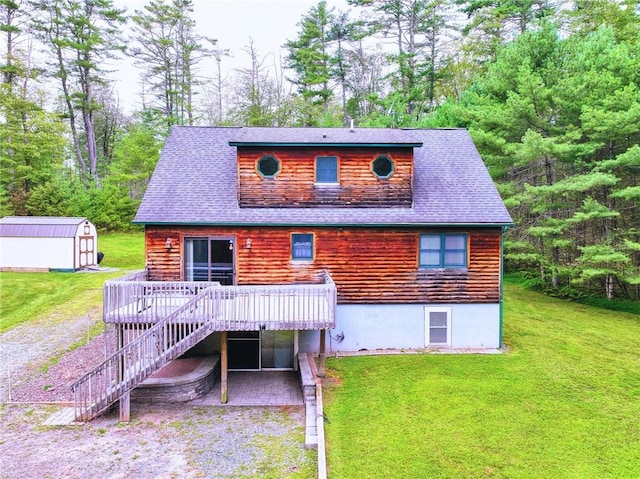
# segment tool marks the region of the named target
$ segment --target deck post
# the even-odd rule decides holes
[[[125,423],[130,423],[130,391],[125,392],[120,398],[119,403],[119,421]]]
[[[130,422],[130,392],[126,391],[119,399],[119,421],[125,423]],[[116,344],[116,350],[122,349],[125,345],[125,325],[117,325],[116,337],[117,335]],[[120,366],[118,369],[118,382],[122,382],[124,380],[125,370],[124,356],[121,361]]]
[[[326,343],[326,329],[321,329],[320,332],[319,358],[318,376],[322,378],[325,377],[325,361],[326,353],[325,355]]]
[[[221,403],[226,404],[228,401],[228,383],[227,381],[228,363],[227,332],[228,331],[222,331],[221,334]]]

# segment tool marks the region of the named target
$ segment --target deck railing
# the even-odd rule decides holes
[[[221,286],[217,283],[201,282],[161,282],[132,280],[128,281],[118,280],[106,282],[104,288],[104,305],[103,310],[104,320],[106,324],[152,325],[197,295],[205,291],[209,301],[215,304],[215,309],[220,313],[214,318],[202,316],[206,313],[200,308],[194,308],[191,312],[191,319],[213,321],[213,330],[222,331],[273,329],[324,329],[333,327],[335,322],[336,298],[336,286],[328,273],[323,273],[323,284],[299,284],[244,286]]]
[[[122,337],[117,340],[121,347],[96,368],[72,384],[76,419],[86,421],[99,414],[171,360],[183,354],[214,331],[227,331],[277,329],[324,329],[334,327],[336,306],[336,288],[329,274],[324,273],[324,284],[252,286],[221,286],[217,283],[187,282],[156,282],[140,281],[138,276],[130,276],[131,280],[108,281],[105,285],[104,317]],[[135,330],[135,336],[125,337],[126,330]]]

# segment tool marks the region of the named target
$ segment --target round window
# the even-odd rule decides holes
[[[258,160],[257,167],[258,171],[262,176],[266,178],[270,178],[274,177],[280,170],[280,163],[278,159],[271,155],[267,155]]]
[[[379,178],[386,178],[390,177],[394,170],[394,163],[389,157],[385,156],[379,156],[373,161],[372,166],[372,170],[375,175]]]

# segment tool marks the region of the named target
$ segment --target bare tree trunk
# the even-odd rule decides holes
[[[6,67],[4,71],[4,83],[8,86],[10,93],[13,89],[13,85],[15,80],[15,72],[13,66],[13,62],[14,56],[13,52],[14,48],[13,42],[14,38],[13,31],[10,27],[5,29],[6,37]],[[6,10],[6,14],[4,22],[6,26],[11,26],[17,12],[17,8],[14,9],[10,4],[4,7]]]
[[[217,82],[216,87],[217,91],[218,115],[218,123],[221,124],[222,122],[223,100],[222,99],[222,84],[221,61],[221,56],[218,51],[216,56],[217,66]]]
[[[607,274],[605,280],[606,284],[605,285],[606,292],[606,296],[608,300],[613,300],[614,298],[614,280],[613,275],[609,274]]]
[[[60,70],[59,72],[63,94],[69,117],[69,120],[72,137],[73,148],[76,158],[76,162],[80,170],[82,180],[86,183],[87,177],[87,167],[80,147],[79,136],[76,125],[75,109],[71,100],[71,94],[67,83],[68,77],[61,48],[56,45],[56,52],[58,63]]]
[[[85,111],[83,114],[83,118],[87,144],[87,150],[89,162],[89,174],[99,183],[97,168],[98,159],[96,143],[95,132],[92,115],[91,111]]]

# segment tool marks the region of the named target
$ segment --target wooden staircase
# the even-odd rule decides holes
[[[212,288],[207,288],[199,293],[145,331],[140,336],[117,351],[100,365],[72,384],[72,388],[76,421],[87,421],[97,416],[167,363],[183,354],[214,331],[214,321],[217,311],[212,300]],[[201,314],[192,314],[198,308]]]

